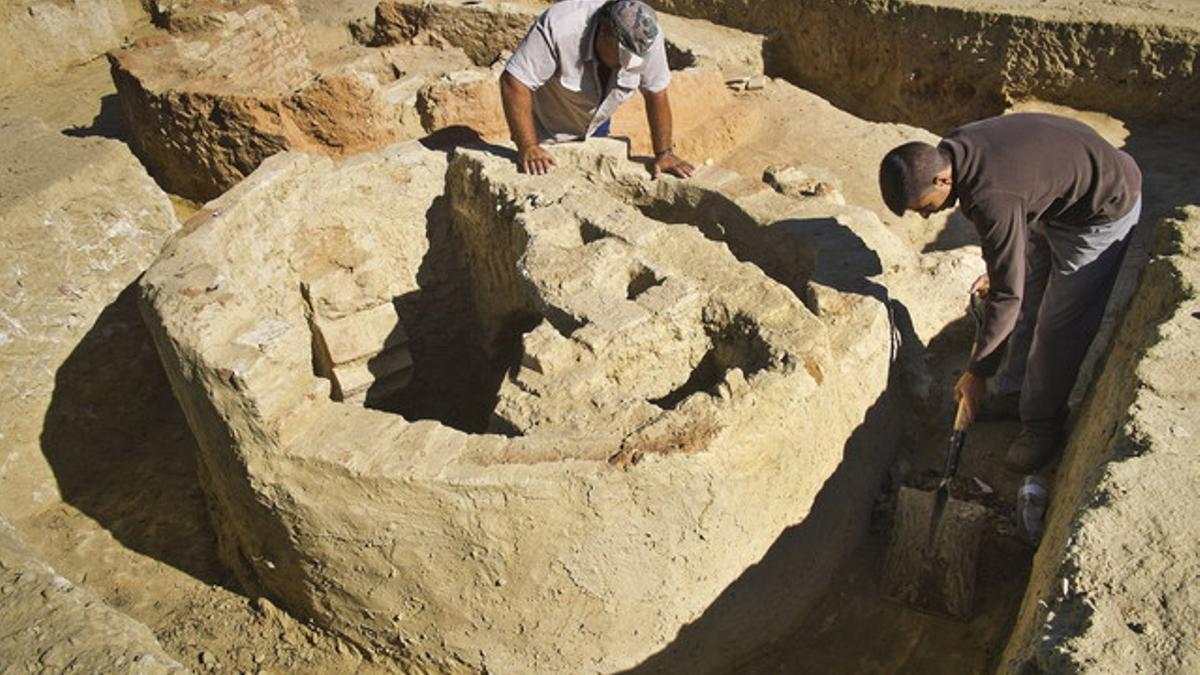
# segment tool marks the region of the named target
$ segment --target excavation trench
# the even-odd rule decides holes
[[[1105,544],[1072,548],[1079,532],[1111,519],[1111,477],[1100,477],[1126,461],[1120,433],[1103,442],[1095,434],[1107,419],[1120,418],[1138,426],[1141,414],[1128,412],[1118,401],[1140,390],[1143,380],[1118,384],[1128,349],[1171,349],[1135,327],[1147,311],[1166,324],[1180,319],[1193,294],[1161,306],[1154,301],[1170,284],[1138,277],[1148,258],[1157,270],[1192,264],[1162,246],[1162,230],[1176,231],[1188,215],[1157,223],[1176,207],[1196,202],[1200,187],[1178,177],[1193,160],[1194,133],[1182,128],[1197,115],[1187,101],[1200,94],[1196,27],[1159,15],[1150,20],[1107,17],[1105,9],[1083,18],[1060,14],[1034,18],[993,3],[927,2],[792,2],[730,3],[705,0],[661,0],[655,7],[766,34],[764,64],[767,72],[826,97],[836,105],[866,119],[909,124],[940,132],[1014,107],[1078,115],[1076,108],[1118,116],[1130,135],[1113,133],[1114,120],[1093,114],[1083,116],[1134,156],[1144,170],[1147,208],[1126,261],[1105,322],[1073,397],[1073,434],[1060,465],[1046,537],[1037,558],[1013,534],[1013,516],[1017,479],[999,466],[1015,424],[983,424],[971,431],[957,496],[983,502],[993,511],[978,570],[981,591],[973,619],[965,624],[922,615],[880,601],[874,594],[888,535],[891,491],[900,483],[933,489],[951,415],[947,398],[909,399],[909,385],[898,384],[896,404],[906,422],[898,445],[901,459],[892,469],[875,506],[872,529],[796,632],[738,666],[737,672],[1063,672],[1113,660],[1114,648],[1130,655],[1125,664],[1157,663],[1170,670],[1195,652],[1179,642],[1152,646],[1139,637],[1144,625],[1121,629],[1123,608],[1139,604],[1140,589],[1129,596],[1101,590],[1127,586]],[[919,342],[935,387],[947,391],[964,362],[971,338],[970,324],[963,318]],[[829,279],[829,263],[818,255],[811,278]],[[906,309],[919,316],[931,288]],[[677,216],[658,210],[658,217],[682,223],[696,214]],[[1159,581],[1146,577],[1128,586],[1152,589]],[[649,666],[667,668],[677,653],[669,653]],[[1136,496],[1124,508],[1146,509]],[[1161,239],[1157,252],[1151,252],[1156,228]],[[705,212],[694,222],[704,228]],[[1170,461],[1161,455],[1148,464]],[[1141,531],[1131,519],[1124,526]]]
[[[932,487],[949,416],[946,392],[971,342],[969,323],[931,298],[933,285],[974,276],[961,251],[911,251],[870,212],[813,195],[786,197],[714,170],[689,182],[651,181],[627,155],[646,154],[644,114],[634,101],[613,123],[632,146],[601,140],[556,149],[561,171],[540,180],[518,175],[504,149],[480,146],[447,155],[410,142],[336,161],[293,153],[263,158],[284,146],[272,133],[266,150],[223,137],[210,146],[251,152],[210,164],[230,171],[188,189],[207,197],[235,186],[199,212],[142,281],[144,315],[199,448],[199,471],[223,558],[247,589],[405,669],[501,672],[668,672],[1027,671],[1074,665],[1059,646],[1120,613],[1129,597],[1096,591],[1114,585],[1067,546],[1093,508],[1097,464],[1135,457],[1159,463],[1154,475],[1189,475],[1154,452],[1171,444],[1141,428],[1144,390],[1175,391],[1144,353],[1171,350],[1190,317],[1194,212],[1177,219],[1119,337],[1121,361],[1137,364],[1129,379],[1102,363],[1065,462],[1067,480],[1030,585],[1030,556],[1008,529],[1016,480],[997,469],[1011,426],[973,429],[958,492],[992,507],[974,620],[956,624],[881,602],[875,593],[895,486]],[[670,23],[670,41],[680,154],[761,167],[759,154],[838,154],[783,137],[778,114],[818,117],[802,94],[781,83],[763,94],[729,93],[725,78],[766,70],[812,89],[863,118],[915,123],[938,131],[1030,96],[1152,120],[1164,115],[1189,116],[1197,85],[1185,31],[1111,27],[931,8],[920,3],[735,3],[683,0],[656,5],[748,29],[776,28],[762,39],[708,26]],[[364,50],[415,40],[447,41],[462,72],[417,83],[383,67],[384,100],[409,107],[356,146],[326,129],[315,135],[340,155],[449,127],[502,135],[491,63],[523,35],[534,10],[453,2],[385,3]],[[238,106],[278,105],[252,98],[231,108],[218,102],[195,119],[231,128],[253,118]],[[1170,634],[1159,614],[1120,620],[1134,633]],[[1193,188],[1182,182],[1147,209],[1160,214]],[[847,182],[847,196],[875,191],[870,177]],[[1138,480],[1106,486],[1108,496],[1137,491]],[[1154,567],[1145,561],[1105,560],[1110,569]],[[835,127],[870,128],[834,110]],[[1114,549],[1152,551],[1159,541],[1138,541]],[[328,87],[292,107],[312,111]],[[927,26],[927,40],[906,40],[911,25]],[[141,92],[174,103],[209,99]],[[1113,59],[1083,59],[1107,44]],[[853,140],[879,144],[891,131]]]

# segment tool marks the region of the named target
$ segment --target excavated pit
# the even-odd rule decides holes
[[[871,591],[890,487],[928,480],[890,457],[936,465],[947,386],[969,338],[956,303],[935,299],[932,285],[964,288],[978,270],[960,234],[912,244],[874,196],[873,165],[885,145],[927,135],[917,129],[866,125],[779,81],[745,91],[763,70],[815,91],[858,116],[942,130],[1034,97],[1130,119],[1130,150],[1147,171],[1147,222],[1197,198],[1186,143],[1174,141],[1172,124],[1195,120],[1197,26],[1164,19],[1109,21],[1108,9],[1011,9],[986,1],[736,3],[662,0],[657,7],[764,33],[762,37],[665,15],[680,154],[715,159],[756,178],[765,164],[829,163],[837,179],[817,167],[768,169],[765,186],[708,168],[691,182],[651,181],[625,155],[647,153],[644,112],[634,100],[613,122],[631,148],[601,142],[557,149],[563,173],[540,185],[515,175],[501,149],[462,150],[452,159],[413,144],[357,153],[433,132],[502,137],[493,63],[522,36],[538,7],[442,0],[382,3],[374,21],[354,24],[360,44],[314,50],[290,2],[173,3],[166,33],[110,57],[136,152],[162,186],[201,199],[232,190],[196,215],[146,277],[144,311],[199,446],[200,473],[223,559],[251,596],[273,598],[295,615],[347,637],[379,665],[440,671],[839,672],[870,670],[1064,672],[1099,663],[1116,671],[1196,671],[1190,552],[1198,535],[1188,506],[1200,502],[1187,465],[1194,389],[1178,379],[1196,359],[1196,209],[1164,221],[1147,275],[1126,272],[1123,298],[1135,292],[1129,313],[1108,318],[1116,345],[1081,401],[1042,548],[1032,562],[1004,526],[1014,487],[1000,477],[980,583],[987,590],[971,624],[950,624],[879,604]],[[995,476],[1005,430],[974,432],[965,475]],[[347,157],[341,162],[286,154],[255,168],[283,148]],[[1152,232],[1145,227],[1130,260],[1145,259]],[[823,134],[823,144],[787,142],[786,135]],[[26,539],[55,520],[19,524]],[[113,11],[95,35],[126,18]]]

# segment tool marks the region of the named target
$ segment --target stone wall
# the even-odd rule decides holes
[[[1196,280],[1200,278],[1200,207],[1187,207],[1159,224],[1154,252],[1081,411],[1058,475],[1045,536],[1034,563],[1033,575],[999,673],[1066,672],[1090,669],[1100,663],[1105,672],[1193,672],[1200,667],[1200,652],[1194,638],[1198,624],[1195,591],[1200,566],[1194,554],[1200,531],[1193,513],[1200,499],[1195,466],[1196,438],[1200,437],[1200,419],[1193,413],[1197,402],[1196,373],[1200,366],[1200,347],[1195,339],[1200,303]]]
[[[610,671],[633,666],[670,647],[682,627],[698,619],[790,527],[808,522],[813,539],[801,538],[782,603],[762,602],[756,591],[737,611],[741,625],[712,636],[725,654],[693,649],[679,662],[729,664],[762,641],[784,634],[822,590],[866,524],[866,510],[890,454],[868,447],[882,410],[892,345],[886,305],[873,298],[826,289],[821,320],[804,307],[798,294],[691,227],[653,221],[609,194],[608,183],[638,184],[667,202],[678,181],[651,182],[618,141],[561,148],[559,172],[542,178],[519,175],[508,157],[463,150],[439,173],[442,155],[409,143],[340,163],[294,154],[279,155],[195,217],[144,278],[144,311],[177,395],[201,448],[201,467],[225,558],[251,589],[268,594],[293,611],[418,668],[504,672]],[[431,411],[413,415],[412,401],[380,399],[373,410],[330,400],[331,384],[313,370],[312,302],[299,291],[311,279],[340,273],[352,294],[396,300],[409,345],[423,332],[462,318],[426,315],[411,325],[403,306],[460,292],[437,282],[457,264],[469,295],[431,306],[471,312],[478,327],[452,352],[474,378],[491,379],[482,432]],[[413,386],[430,378],[458,379],[413,347]],[[818,495],[836,472],[837,494]],[[273,219],[261,219],[263,204],[271,204]],[[425,399],[454,394],[426,389]],[[858,461],[842,467],[851,446]]]
[[[1200,44],[1200,29],[1188,27],[1059,18],[1036,18],[998,11],[942,6],[917,0],[771,0],[658,0],[650,4],[667,11],[766,34],[767,71],[827,98],[836,105],[868,119],[908,122],[941,132],[968,121],[1000,113],[1009,102],[1029,97],[1138,120],[1195,119],[1200,115],[1192,102],[1200,98],[1200,70],[1196,65]]]

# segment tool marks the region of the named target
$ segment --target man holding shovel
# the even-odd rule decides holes
[[[1134,160],[1082,123],[1048,114],[1015,114],[982,120],[953,131],[937,146],[916,142],[899,146],[886,155],[880,165],[880,189],[888,208],[899,216],[911,209],[925,217],[958,204],[980,236],[987,273],[973,289],[989,296],[969,364],[955,386],[956,399],[962,400],[969,420],[981,412],[987,379],[995,375],[994,394],[988,402],[994,417],[1019,414],[1023,429],[1006,452],[1006,466],[1014,472],[1031,473],[1049,464],[1061,450],[1068,398],[1083,359],[1098,329],[1133,228],[1140,216],[1142,175]]]
[[[529,174],[545,174],[556,165],[553,155],[542,144],[607,135],[612,113],[638,89],[642,90],[655,154],[651,170],[655,177],[664,172],[685,178],[693,173],[695,167],[672,153],[672,118],[667,91],[670,79],[664,40],[654,10],[639,0],[559,0],[539,17],[509,61],[501,79],[501,91],[508,129],[518,150],[518,167]]]

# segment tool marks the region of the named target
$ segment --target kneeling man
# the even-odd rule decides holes
[[[501,93],[511,137],[518,149],[518,166],[528,173],[543,174],[556,165],[553,156],[541,146],[541,142],[558,142],[607,135],[612,113],[639,88],[644,96],[655,156],[651,171],[656,176],[664,171],[683,178],[692,175],[694,166],[672,154],[672,119],[667,90],[670,78],[664,41],[654,10],[639,0],[561,0],[545,11],[537,20],[508,63],[501,77]]]
[[[972,419],[981,408],[987,378],[997,375],[988,407],[1002,412],[1005,401],[1014,402],[1023,428],[1005,456],[1007,468],[1026,474],[1046,466],[1061,450],[1068,398],[1081,364],[1099,326],[1133,228],[1140,216],[1142,175],[1133,159],[1080,122],[1045,114],[1015,114],[978,121],[953,131],[936,146],[914,142],[895,148],[882,159],[879,180],[885,204],[898,216],[911,209],[925,216],[958,204],[979,233],[988,276],[975,286],[990,285],[983,320],[968,367],[954,388]]]

